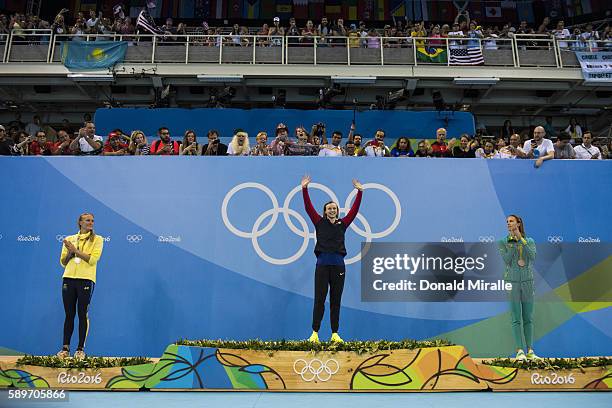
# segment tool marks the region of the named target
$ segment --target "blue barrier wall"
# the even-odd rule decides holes
[[[258,131],[267,131],[270,137],[274,137],[276,125],[281,122],[289,126],[292,137],[296,126],[304,126],[309,130],[314,123],[325,121],[329,138],[333,130],[340,130],[346,138],[353,118],[353,112],[349,110],[320,110],[260,109],[247,110],[235,109],[163,109],[115,108],[97,110],[94,117],[98,134],[106,135],[114,129],[119,128],[126,132],[136,129],[143,130],[150,139],[149,144],[157,137],[157,130],[161,125],[169,128],[174,138],[181,140],[186,129],[194,129],[203,144],[206,144],[206,135],[209,129],[217,129],[222,137],[232,137],[235,128],[244,128],[252,138],[252,144]],[[401,111],[375,111],[356,112],[357,132],[370,139],[378,128],[386,129],[387,137],[391,140],[403,136],[414,138],[435,138],[437,127],[447,127],[449,137],[456,137],[463,133],[474,134],[474,118],[470,112],[423,112]]]
[[[377,184],[365,191],[361,214],[354,224],[361,232],[347,231],[348,266],[341,318],[341,334],[347,339],[447,338],[467,346],[474,356],[510,355],[513,349],[507,303],[365,303],[360,298],[359,262],[354,262],[365,235],[374,241],[404,242],[475,241],[505,236],[505,214],[514,213],[524,216],[527,232],[536,242],[594,240],[612,243],[612,220],[609,214],[612,191],[612,161],[551,161],[536,170],[528,160],[426,159],[288,158],[78,157],[0,158],[5,177],[0,202],[0,253],[4,254],[0,268],[1,346],[30,353],[54,353],[60,347],[63,318],[59,256],[62,236],[75,233],[77,215],[86,210],[95,213],[96,231],[106,239],[90,314],[91,327],[87,350],[98,355],[158,355],[167,344],[179,338],[306,338],[310,332],[314,260],[311,224],[304,212],[299,189],[300,176],[307,170],[328,194],[312,186],[311,195],[318,210],[332,193],[343,208],[352,190],[351,179]],[[543,302],[536,305],[536,348],[544,356],[611,355],[612,309],[607,302],[577,305],[566,302]],[[575,277],[588,273],[610,260],[609,254],[600,259],[558,260],[561,276],[538,275],[538,295],[544,294]],[[330,335],[327,313],[320,334],[325,338]]]

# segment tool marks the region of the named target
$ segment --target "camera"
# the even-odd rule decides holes
[[[212,144],[219,144],[219,139],[216,139],[212,141]]]

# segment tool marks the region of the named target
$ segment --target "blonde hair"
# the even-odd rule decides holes
[[[239,132],[233,136],[231,143],[230,143],[234,152],[235,155],[241,155],[248,154],[250,150],[248,134],[245,132]],[[243,144],[241,147],[238,143],[238,133],[245,134],[244,135],[245,139]]]
[[[140,130],[135,130],[131,132],[130,137],[130,144],[128,148],[131,152],[133,148],[135,150],[137,146],[135,142],[135,138],[137,134],[142,134],[145,144],[149,144],[148,143],[146,136],[144,132]],[[133,153],[134,152],[130,153],[133,154]]]
[[[79,233],[81,229],[80,222],[81,222],[83,217],[87,215],[91,215],[93,219],[94,215],[92,213],[86,212],[80,215],[77,221],[77,226],[79,229]],[[89,237],[88,240],[92,242],[95,238],[96,235],[93,229],[92,229]]]

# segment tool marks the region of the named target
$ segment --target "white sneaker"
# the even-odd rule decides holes
[[[74,359],[78,360],[82,360],[86,358],[86,355],[83,350],[77,350],[74,354]]]
[[[517,352],[515,359],[515,360],[520,361],[526,361],[527,359],[527,358],[523,350],[521,349],[520,348]]]
[[[70,357],[70,354],[68,350],[62,349],[56,355],[58,358],[63,359]]]

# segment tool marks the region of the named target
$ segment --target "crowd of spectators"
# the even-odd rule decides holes
[[[454,21],[446,23],[424,22],[415,22],[404,19],[394,19],[392,24],[382,24],[376,27],[374,22],[359,21],[347,23],[342,19],[331,21],[324,17],[318,22],[308,20],[299,25],[294,17],[285,22],[277,17],[258,28],[237,25],[214,27],[204,22],[196,27],[188,26],[183,22],[176,24],[172,18],[167,18],[164,24],[158,27],[160,32],[165,32],[164,41],[184,40],[176,36],[188,35],[220,36],[214,38],[206,37],[193,39],[203,45],[215,46],[222,40],[224,45],[249,46],[254,41],[260,46],[276,46],[282,44],[282,37],[287,36],[288,45],[312,44],[316,36],[318,46],[346,46],[346,40],[350,47],[381,48],[413,45],[443,46],[448,38],[464,38],[477,44],[481,41],[484,49],[497,49],[508,44],[506,40],[518,35],[523,39],[522,46],[527,47],[547,46],[545,39],[555,37],[561,48],[612,48],[612,44],[604,41],[612,41],[612,29],[609,24],[601,25],[586,24],[568,29],[562,19],[553,23],[547,16],[540,24],[531,27],[527,22],[485,25],[471,19],[468,12],[459,12]],[[25,29],[51,29],[55,35],[71,34],[77,39],[89,34],[113,34],[130,35],[140,30],[135,21],[122,13],[106,16],[93,10],[88,13],[78,12],[70,17],[68,9],[62,9],[51,23],[37,16],[21,14],[0,15],[0,34],[12,31],[19,38]],[[451,46],[459,40],[449,40]],[[428,37],[427,41],[417,38]],[[142,35],[147,32],[140,29]],[[254,39],[253,35],[261,36]]]
[[[424,139],[417,142],[407,136],[388,138],[384,129],[377,129],[370,141],[356,130],[355,124],[351,124],[347,137],[339,130],[333,130],[328,140],[325,123],[314,123],[310,129],[298,125],[291,137],[289,127],[280,122],[276,127],[273,135],[269,135],[266,131],[258,131],[251,145],[248,133],[242,129],[236,129],[228,145],[221,142],[220,132],[213,129],[207,131],[204,145],[194,130],[188,129],[179,137],[173,137],[167,127],[160,127],[155,135],[147,135],[141,130],[125,131],[117,128],[104,137],[96,134],[96,126],[87,115],[84,124],[76,133],[64,128],[59,130],[43,125],[38,116],[34,116],[31,123],[26,124],[21,121],[21,116],[17,114],[16,119],[5,126],[0,125],[0,155],[32,156],[67,155],[94,155],[123,156],[127,155],[252,156],[322,156],[417,157],[504,159],[535,159],[536,168],[548,159],[612,159],[612,140],[599,139],[595,141],[590,131],[580,127],[574,117],[564,129],[554,129],[550,117],[543,126],[534,127],[522,132],[516,132],[509,120],[505,122],[498,136],[488,136],[480,128],[475,135],[464,134],[457,138],[447,139],[447,129],[441,128],[436,131],[435,139]]]

